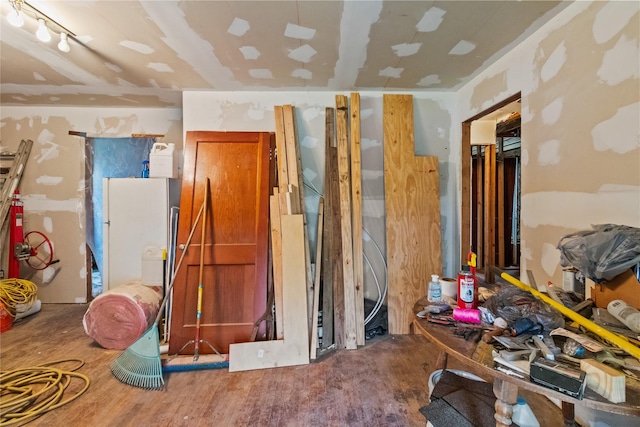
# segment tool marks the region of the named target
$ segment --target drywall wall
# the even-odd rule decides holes
[[[522,92],[522,170],[521,273],[532,269],[538,283],[561,283],[562,276],[557,246],[561,237],[577,230],[590,229],[592,224],[611,223],[640,227],[640,94],[638,37],[640,33],[639,4],[635,2],[580,2],[570,5],[552,20],[461,89],[456,117],[458,124],[514,94]],[[458,141],[460,131],[458,127],[453,138]]]
[[[319,195],[323,193],[324,179],[325,107],[335,107],[335,92],[230,92],[188,91],[183,94],[183,118],[184,132],[192,130],[247,131],[275,131],[273,106],[291,104],[296,108],[296,121],[301,151],[302,168],[305,181],[305,203],[312,256],[315,249],[315,237],[317,233],[317,215]],[[363,198],[363,246],[366,257],[364,271],[365,297],[375,300],[378,296],[376,277],[382,287],[386,278],[382,255],[386,256],[385,251],[385,222],[383,168],[383,153],[382,92],[360,92],[361,104],[362,190]],[[414,93],[414,102],[416,154],[439,157],[440,170],[441,212],[444,270],[450,274],[457,270],[457,241],[455,213],[456,165],[451,161],[450,148],[452,124],[451,114],[455,104],[455,93]]]
[[[316,219],[319,193],[323,193],[324,173],[324,132],[325,108],[335,105],[335,92],[184,92],[184,109],[130,109],[47,107],[2,107],[0,133],[1,151],[15,149],[21,139],[32,139],[35,143],[20,187],[25,199],[25,231],[41,230],[51,238],[55,249],[55,258],[61,261],[42,272],[23,270],[23,275],[31,277],[40,287],[39,296],[45,302],[65,303],[86,301],[84,190],[84,138],[69,135],[69,131],[86,132],[88,136],[127,137],[134,133],[165,134],[163,141],[175,142],[181,151],[185,130],[276,130],[272,111],[275,105],[295,105],[304,177],[308,185],[305,200],[312,241],[311,251],[315,251]],[[365,262],[365,297],[375,299],[378,295],[376,277],[383,286],[385,271],[382,257],[385,253],[385,233],[382,134],[382,92],[361,93],[361,119],[364,234],[364,251],[372,266]],[[455,273],[457,239],[455,221],[455,165],[450,156],[450,137],[453,123],[450,112],[454,110],[455,93],[415,94],[416,155],[437,155],[440,161],[441,204],[444,270]]]
[[[134,133],[165,134],[163,141],[174,142],[182,148],[182,130],[181,111],[177,109],[150,109],[43,107],[20,107],[3,106],[0,113],[0,151],[14,151],[21,140],[32,139],[34,144],[23,175],[20,187],[24,202],[24,231],[40,231],[48,236],[54,247],[54,256],[59,262],[41,271],[35,271],[22,264],[21,277],[29,279],[39,286],[38,295],[44,303],[81,303],[87,300],[87,282],[85,260],[86,234],[84,201],[85,195],[85,150],[83,137],[69,135],[69,131],[86,132],[88,136],[117,137],[129,137]],[[2,259],[2,268],[6,270],[6,259]]]

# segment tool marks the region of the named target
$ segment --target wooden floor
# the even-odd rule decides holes
[[[37,426],[302,426],[425,426],[426,420],[418,409],[428,403],[428,379],[436,359],[435,347],[422,336],[402,335],[379,337],[358,350],[334,352],[307,366],[289,367],[229,374],[227,369],[173,373],[165,376],[166,391],[147,391],[123,384],[114,377],[109,368],[112,361],[123,352],[102,349],[84,333],[81,319],[88,305],[45,304],[40,312],[16,323],[12,329],[0,335],[0,363],[3,371],[32,366],[67,358],[81,358],[86,364],[78,371],[90,377],[91,384],[87,392],[71,403],[49,412],[28,425]],[[523,393],[543,426],[562,426],[561,411],[543,397]],[[452,362],[448,368],[464,369]]]

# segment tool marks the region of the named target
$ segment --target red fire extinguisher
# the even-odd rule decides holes
[[[18,256],[16,256],[15,251],[19,249],[15,246],[19,245],[22,246],[23,242],[23,217],[24,209],[19,190],[15,190],[10,209],[10,235],[9,244],[11,249],[8,266],[8,278],[19,278],[20,268],[20,260]]]

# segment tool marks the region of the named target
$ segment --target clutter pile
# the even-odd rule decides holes
[[[579,285],[570,291],[551,284],[541,289],[528,285],[500,270],[492,268],[496,275],[508,283],[491,292],[479,287],[475,274],[475,256],[469,256],[469,265],[465,266],[458,279],[457,300],[444,296],[437,302],[432,296],[417,316],[431,323],[451,327],[455,336],[487,346],[491,354],[488,359],[495,369],[509,375],[544,386],[577,399],[582,399],[587,387],[612,403],[626,402],[625,391],[631,380],[635,385],[640,378],[640,303],[640,229],[607,224],[592,227],[595,229],[563,237],[560,241],[563,268],[569,268]],[[602,287],[608,288],[605,300]],[[529,281],[536,285],[530,274]],[[589,282],[595,282],[595,289]]]

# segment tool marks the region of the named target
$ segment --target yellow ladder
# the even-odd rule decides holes
[[[16,152],[0,152],[0,225],[3,229],[12,201],[14,192],[17,188],[21,178],[33,144],[33,140],[22,140]],[[5,162],[10,163],[10,167],[5,167]]]

